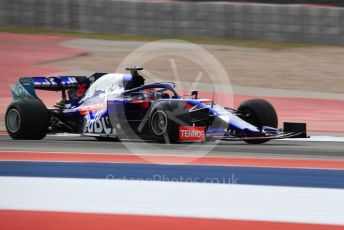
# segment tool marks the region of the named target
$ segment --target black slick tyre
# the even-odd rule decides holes
[[[49,112],[45,106],[40,100],[36,99],[23,99],[23,100],[12,102],[7,109],[5,117],[5,121],[6,127],[8,133],[12,139],[24,139],[37,140],[41,139],[45,137],[48,131],[49,123]]]
[[[179,139],[179,126],[187,126],[191,125],[191,117],[188,110],[180,102],[166,101],[165,102],[161,102],[156,105],[152,110],[149,117],[149,126],[150,132],[156,140],[161,141],[167,143],[176,143]]]
[[[278,117],[276,112],[274,108],[268,101],[261,99],[252,99],[250,100],[245,101],[238,107],[239,114],[242,114],[241,118],[251,124],[259,128],[260,129],[264,126],[268,126],[270,127],[277,128],[278,124]],[[250,144],[260,144],[269,141],[268,139],[254,139],[250,140],[246,140],[244,141]]]

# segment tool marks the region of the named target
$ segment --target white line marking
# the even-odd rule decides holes
[[[309,138],[293,138],[283,139],[279,139],[279,141],[293,141],[310,142],[344,142],[344,137],[330,136],[312,136]]]
[[[184,217],[232,219],[272,221],[323,224],[333,224],[344,225],[344,189],[303,188],[268,186],[190,183],[119,180],[48,178],[0,177],[0,209],[74,212],[95,213],[126,214],[149,215]]]

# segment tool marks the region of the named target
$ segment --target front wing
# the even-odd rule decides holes
[[[284,122],[283,129],[279,130],[275,133],[266,133],[262,132],[261,135],[249,137],[249,136],[245,137],[241,137],[231,136],[230,135],[220,138],[222,140],[230,141],[251,140],[263,140],[261,139],[270,140],[277,139],[298,138],[310,138],[307,134],[306,125],[305,123],[298,123]]]

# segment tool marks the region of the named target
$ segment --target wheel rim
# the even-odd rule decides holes
[[[21,122],[21,117],[19,111],[16,109],[11,109],[8,113],[6,119],[6,124],[9,131],[13,133],[17,132],[19,130]]]
[[[158,112],[155,112],[152,118],[151,125],[152,131],[153,131],[155,135],[160,136],[164,134],[167,128],[167,118],[165,113],[161,111],[156,111]]]

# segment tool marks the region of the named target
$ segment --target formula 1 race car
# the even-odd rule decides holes
[[[237,109],[226,108],[219,105],[212,100],[198,98],[198,91],[193,91],[190,99],[178,95],[174,88],[174,84],[170,82],[163,82],[144,85],[145,79],[137,72],[143,68],[132,67],[127,69],[131,74],[103,73],[96,73],[89,77],[79,76],[35,77],[21,77],[18,83],[11,86],[14,101],[9,106],[6,112],[5,122],[8,133],[14,139],[43,139],[47,134],[62,133],[76,133],[85,136],[92,136],[99,140],[144,139],[156,140],[168,143],[181,142],[190,142],[212,140],[241,140],[251,144],[258,144],[266,142],[272,139],[295,138],[307,138],[305,123],[284,123],[284,129],[277,129],[278,121],[276,111],[270,103],[261,99],[254,99],[243,102]],[[62,99],[52,108],[47,108],[37,96],[35,90],[61,91]]]

